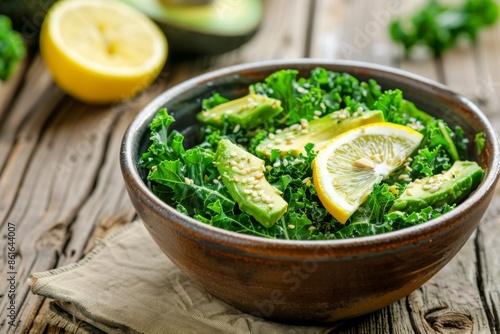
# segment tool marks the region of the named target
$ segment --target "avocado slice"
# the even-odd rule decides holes
[[[252,216],[265,227],[269,228],[284,215],[289,204],[280,196],[279,191],[270,184],[266,179],[264,175],[265,167],[264,161],[253,155],[226,139],[222,139],[218,144],[215,156],[215,161],[217,168],[221,175],[223,184],[226,186],[231,196],[238,204],[241,210]]]
[[[153,0],[119,0],[138,9],[153,19],[165,33],[171,50],[177,52],[195,54],[214,54],[226,52],[235,49],[249,40],[257,31],[263,15],[263,8],[260,0],[240,0],[236,1],[218,0],[209,1],[201,4],[194,4],[178,5],[179,1]]]
[[[259,155],[269,157],[272,149],[279,149],[282,156],[286,155],[289,151],[292,156],[297,156],[301,153],[305,153],[304,146],[309,143],[315,144],[315,149],[318,150],[337,135],[352,129],[366,124],[378,122],[384,122],[384,113],[379,110],[365,111],[362,115],[354,117],[348,117],[344,119],[340,119],[329,114],[318,119],[314,120],[308,122],[304,120],[299,124],[295,124],[279,132],[271,134],[256,147],[256,151]]]
[[[447,203],[452,203],[459,202],[469,195],[474,190],[475,190],[483,178],[484,174],[483,170],[476,162],[466,161],[456,161],[450,169],[444,173],[416,180],[409,184],[403,193],[394,203],[389,212],[398,211],[414,212],[430,206],[433,207],[440,207]]]
[[[248,95],[219,105],[211,109],[202,111],[197,114],[197,118],[200,122],[218,127],[222,127],[226,116],[227,121],[234,124],[238,124],[243,128],[248,129],[253,128],[263,123],[267,120],[282,112],[281,101],[264,96],[255,94],[248,94]]]

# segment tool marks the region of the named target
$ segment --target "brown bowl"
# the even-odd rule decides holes
[[[380,309],[404,297],[422,285],[441,269],[461,248],[478,225],[491,200],[499,174],[500,152],[497,134],[481,111],[467,99],[450,91],[446,87],[423,78],[396,69],[363,63],[303,59],[299,60],[261,62],[231,67],[214,71],[187,81],[165,92],[143,109],[130,126],[124,137],[121,153],[121,168],[131,200],[152,237],[165,254],[192,280],[215,296],[245,312],[275,320],[291,322],[329,322],[361,315]],[[384,89],[400,88],[407,99],[434,116],[445,120],[452,125],[461,125],[471,142],[476,132],[483,131],[486,137],[486,147],[479,156],[472,146],[468,157],[477,161],[486,171],[485,178],[473,194],[449,213],[428,222],[402,230],[374,236],[346,240],[306,241],[273,240],[230,232],[204,224],[182,214],[156,197],[148,186],[145,171],[137,167],[138,160],[149,144],[148,126],[158,109],[166,106],[175,117],[177,129],[184,132],[187,139],[192,138],[196,128],[195,115],[200,109],[201,100],[216,92],[231,98],[245,95],[249,84],[262,80],[270,74],[280,69],[291,68],[299,70],[301,75],[307,76],[311,69],[320,66],[333,71],[350,73],[363,81],[373,77]]]

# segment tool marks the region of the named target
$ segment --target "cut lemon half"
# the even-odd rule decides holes
[[[348,219],[366,199],[373,189],[374,185],[380,182],[404,163],[411,154],[419,145],[422,139],[422,134],[408,127],[386,122],[361,126],[336,137],[319,151],[313,163],[313,181],[320,200],[329,213],[341,223],[345,223]]]
[[[49,11],[43,24],[40,39],[41,54],[56,83],[69,95],[88,103],[107,103],[131,97],[152,83],[162,69],[167,57],[167,43],[163,32],[145,15],[127,5],[111,0],[67,0],[57,2]]]

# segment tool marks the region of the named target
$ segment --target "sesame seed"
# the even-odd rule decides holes
[[[276,132],[276,134],[278,134],[282,132],[284,130],[280,129],[277,129]]]
[[[238,155],[234,152],[231,152],[230,155],[230,156],[234,158]]]
[[[277,160],[273,165],[273,167],[279,167],[281,164],[279,160]]]
[[[186,177],[184,179],[184,183],[187,185],[193,185],[194,183],[194,181],[193,180]]]
[[[317,120],[318,118],[319,120],[319,116],[315,116],[317,115],[313,116],[313,119]]]
[[[371,160],[366,158],[362,158],[357,160],[353,163],[355,167],[363,168],[367,168],[374,169],[375,167],[375,163]]]
[[[317,228],[315,226],[311,226],[307,229],[310,231],[313,231]]]
[[[260,179],[265,175],[261,172],[260,172],[256,174],[255,173],[254,178],[258,180],[259,179]]]
[[[403,174],[399,175],[398,179],[400,180],[404,180],[402,179],[406,180],[409,179],[409,175],[407,174]]]
[[[314,113],[314,115],[319,116],[321,116],[322,115],[322,111],[318,110],[315,110]]]
[[[236,182],[239,182],[240,180],[238,176],[234,176],[233,180]]]
[[[238,167],[234,166],[231,168],[234,172],[239,172],[240,171]]]
[[[289,224],[288,227],[290,229],[295,229],[295,225]]]
[[[438,189],[439,191],[440,185],[436,185],[438,184],[434,185],[431,187],[430,187],[429,191],[432,193],[436,192]]]
[[[220,183],[219,182],[219,180],[217,179],[213,179],[213,183],[216,184]]]
[[[426,184],[422,186],[422,189],[425,190],[429,190],[431,187],[431,185],[427,184]]]
[[[300,94],[304,94],[308,93],[308,90],[300,86],[297,87],[297,92],[302,93]]]
[[[153,171],[155,171],[157,168],[156,164],[155,166],[152,166],[151,169]]]
[[[300,123],[302,127],[302,128],[306,128],[308,127],[308,123],[307,119],[302,118],[301,120],[300,118]]]
[[[268,136],[268,138],[272,140],[275,139],[275,135],[273,133],[269,133]]]
[[[310,177],[307,177],[302,180],[302,184],[305,184],[310,181]]]
[[[411,189],[406,189],[406,195],[411,196],[414,194],[409,190]]]
[[[246,187],[243,191],[244,193],[248,195],[248,194],[252,193],[252,190],[251,190],[247,188]]]

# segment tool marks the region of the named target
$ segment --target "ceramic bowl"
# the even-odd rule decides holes
[[[497,134],[481,111],[467,99],[450,91],[444,86],[414,75],[396,69],[361,63],[303,59],[297,60],[263,62],[236,66],[213,71],[182,83],[164,92],[139,113],[125,134],[121,151],[121,166],[127,190],[134,206],[152,237],[165,254],[192,280],[211,294],[243,311],[269,319],[288,322],[328,322],[359,316],[382,308],[404,297],[425,283],[455,256],[476,228],[491,200],[499,174],[500,149]],[[196,128],[195,114],[200,110],[201,100],[217,92],[226,97],[235,98],[246,94],[248,85],[263,79],[277,70],[291,68],[299,70],[301,75],[307,76],[310,70],[319,66],[333,71],[349,73],[362,80],[373,78],[385,89],[401,88],[405,97],[427,112],[454,125],[460,125],[471,140],[480,130],[487,136],[486,146],[479,156],[472,144],[469,158],[477,161],[486,171],[485,178],[474,193],[452,211],[438,218],[417,226],[380,235],[346,240],[312,241],[273,240],[229,232],[204,224],[182,214],[156,197],[148,186],[145,171],[137,167],[138,160],[149,144],[148,126],[158,109],[166,106],[176,119],[176,128],[186,134],[188,145]]]

